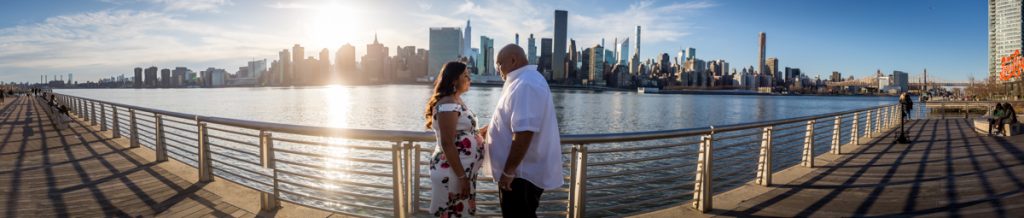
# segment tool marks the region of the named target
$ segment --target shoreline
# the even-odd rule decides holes
[[[660,95],[719,95],[726,96],[730,95],[741,96],[818,96],[841,97],[897,97],[892,95],[862,94],[795,94],[765,93],[743,90],[663,90],[656,93],[639,93],[637,94]],[[206,89],[229,88],[312,88],[332,86],[335,85],[309,85],[307,86],[232,86],[205,88],[201,87],[156,88],[95,88],[91,87],[75,88],[56,88],[58,89]],[[599,92],[622,92],[637,93],[635,89],[630,89],[590,86],[567,85],[557,84],[549,84],[550,90],[581,90]],[[338,86],[377,86],[400,85],[420,85],[429,87],[432,83],[418,82],[406,82],[402,83],[378,84],[338,84]],[[471,86],[482,87],[502,87],[504,83],[471,83]]]

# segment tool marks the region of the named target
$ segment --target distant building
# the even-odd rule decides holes
[[[280,68],[275,72],[277,75],[271,84],[278,85],[288,85],[292,84],[293,74],[293,65],[290,52],[287,48],[279,52],[279,62]]]
[[[185,78],[186,78],[189,71],[189,69],[185,67],[176,67],[172,72],[172,79],[171,86],[174,87],[181,87],[185,85]]]
[[[629,60],[629,38],[624,39],[618,46],[621,48],[619,48],[618,57],[616,57],[616,61],[618,64],[627,65]],[[628,73],[630,71],[627,69],[624,70]]]
[[[292,72],[289,79],[291,85],[305,85],[307,81],[307,77],[309,76],[309,67],[306,66],[304,54],[305,54],[304,48],[298,44],[294,44],[292,51]]]
[[[429,39],[429,49],[430,53],[429,57],[428,70],[427,74],[431,77],[436,77],[439,73],[442,66],[449,61],[455,61],[459,59],[461,51],[461,44],[462,33],[460,29],[456,27],[442,27],[438,28],[430,28]]]
[[[145,69],[145,87],[148,88],[156,88],[158,85],[158,68],[154,66]]]
[[[494,40],[486,36],[480,36],[480,48],[479,54],[480,58],[477,63],[482,62],[481,64],[478,64],[478,67],[482,70],[480,74],[485,75],[496,75],[494,63],[495,59],[494,54],[495,56]]]
[[[988,0],[989,9],[988,14],[988,32],[989,72],[991,77],[997,77],[1001,69],[1001,59],[1017,50],[1024,49],[1024,40],[1022,40],[1024,24],[1024,7],[1021,0]]]
[[[892,77],[892,86],[899,89],[899,92],[905,92],[909,91],[909,80],[908,73],[901,71],[894,71]]]
[[[540,59],[538,69],[544,76],[548,80],[552,80],[552,38],[541,38],[541,44]]]
[[[588,63],[588,71],[589,69],[587,80],[588,80],[588,84],[602,86],[606,85],[604,80],[605,60],[605,50],[602,46],[598,44],[590,48],[590,51]]]
[[[472,52],[472,38],[471,31],[470,20],[467,20],[466,25],[464,29],[463,34],[461,48],[462,51],[460,56],[464,57],[471,56]]]
[[[539,64],[537,58],[537,49],[535,39],[532,33],[528,39],[528,45],[527,52],[528,60],[529,64],[533,65],[537,65]]]
[[[141,67],[138,67],[134,68],[134,76],[133,80],[134,84],[134,88],[144,88],[143,77],[143,70]]]
[[[336,51],[335,60],[336,72],[335,74],[340,76],[340,80],[348,81],[352,80],[353,75],[356,73],[356,63],[355,48],[353,45],[346,43],[348,44],[343,45]]]
[[[554,39],[551,58],[552,77],[550,79],[555,81],[562,82],[567,78],[565,65],[566,61],[567,25],[567,16],[568,12],[564,10],[555,10],[554,15]]]
[[[200,72],[201,76],[201,81],[203,81],[202,87],[221,87],[225,86],[228,74],[226,70],[222,69],[212,68],[212,67]]]
[[[333,72],[331,65],[331,60],[329,56],[329,51],[327,48],[323,48],[319,53],[318,69],[318,73],[315,77],[317,80],[316,84],[332,84],[336,83],[341,79],[331,72]]]
[[[356,81],[375,83],[390,81],[393,77],[389,62],[390,57],[388,48],[379,42],[376,36],[373,43],[367,45],[367,53],[362,57],[361,62],[363,69],[361,75]]]
[[[830,77],[830,82],[842,82],[843,80],[842,75],[841,73],[837,71],[833,71]]]

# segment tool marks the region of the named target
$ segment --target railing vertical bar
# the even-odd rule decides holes
[[[859,112],[855,112],[853,115],[853,121],[851,131],[851,143],[854,145],[859,145],[859,135],[858,137],[859,128],[858,123],[859,125]]]
[[[264,169],[268,169],[273,171],[273,186],[272,193],[260,192],[260,207],[262,211],[266,211],[268,212],[276,210],[281,206],[278,199],[279,195],[278,188],[279,190],[276,168],[273,142],[271,133],[262,129],[260,132],[260,163]]]
[[[107,131],[106,111],[106,109],[105,104],[100,103],[100,131]]]
[[[210,154],[210,150],[207,123],[200,121],[197,116],[198,139],[197,139],[199,143],[198,148],[198,157],[197,162],[199,174],[199,182],[209,182],[213,180],[212,170],[212,166]]]
[[[161,114],[155,114],[154,116],[155,122],[154,120],[155,130],[155,141],[156,162],[163,162],[167,161],[167,155],[166,140],[164,132],[163,119]]]
[[[831,153],[834,154],[840,154],[841,152],[841,128],[842,130],[841,122],[842,116],[836,116],[835,118],[832,135],[832,144]]]
[[[394,217],[399,218],[404,218],[406,217],[403,203],[404,199],[402,192],[404,188],[401,183],[402,183],[401,162],[401,152],[402,142],[395,142],[392,146],[392,166],[393,200],[393,207]]]
[[[814,142],[814,130],[815,120],[808,120],[807,123],[803,149],[803,154],[801,160],[801,165],[805,167],[814,168],[814,156],[813,152]]]
[[[138,127],[138,123],[137,121],[135,109],[129,108],[130,128],[130,139],[129,137],[130,144],[130,148],[136,148],[140,147],[140,143]]]
[[[703,213],[709,212],[712,208],[712,178],[713,142],[713,133],[701,137],[701,143],[698,154],[695,186],[693,201],[693,208]]]
[[[121,128],[119,120],[119,112],[117,108],[117,107],[112,105],[112,115],[113,121],[112,125],[113,129],[113,138],[120,138],[121,136]]]
[[[768,126],[763,128],[759,160],[758,162],[757,181],[759,185],[766,186],[770,186],[772,179],[772,127]]]

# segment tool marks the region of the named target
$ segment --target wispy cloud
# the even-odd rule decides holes
[[[642,43],[674,42],[692,33],[696,28],[693,23],[687,21],[687,15],[691,15],[698,10],[713,7],[712,3],[702,1],[698,2],[680,2],[663,5],[657,5],[651,1],[642,1],[630,5],[627,9],[594,16],[579,14],[572,14],[570,18],[572,33],[578,41],[591,42],[598,42],[602,37],[612,41],[612,37],[624,37],[635,38],[635,26],[641,26],[642,32]],[[631,40],[635,43],[635,39]]]
[[[122,11],[103,11],[53,17],[37,24],[23,25],[0,29],[0,73],[9,74],[30,70],[34,73],[67,71],[90,72],[127,72],[132,66],[155,65],[168,66],[183,63],[208,63],[214,61],[245,59],[245,55],[273,54],[276,48],[258,46],[283,41],[271,36],[253,34],[222,27],[208,25],[203,23],[184,20],[159,12]]]
[[[221,7],[233,4],[231,0],[99,0],[102,2],[120,5],[127,3],[136,2],[149,3],[162,6],[165,11],[184,11],[207,12],[219,12]]]

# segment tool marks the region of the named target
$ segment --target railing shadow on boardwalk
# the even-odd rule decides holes
[[[971,123],[962,119],[927,119],[908,122],[907,128],[913,144],[897,144],[894,140],[896,132],[891,131],[831,164],[817,167],[814,171],[788,184],[773,185],[771,191],[758,196],[754,196],[732,209],[715,208],[709,215],[719,215],[745,217],[812,216],[908,216],[927,215],[960,216],[976,214],[1004,217],[1021,212],[1024,207],[1024,198],[1021,194],[1024,184],[1017,174],[1024,172],[1024,137],[995,137],[977,133]]]
[[[238,208],[229,210],[198,193],[207,183],[191,183],[155,167],[159,163],[148,161],[132,153],[127,153],[129,149],[117,144],[110,138],[89,129],[79,120],[71,119],[65,128],[53,122],[48,115],[63,116],[45,112],[51,108],[40,99],[33,97],[22,97],[3,106],[0,113],[5,114],[0,120],[0,125],[4,127],[0,157],[5,160],[0,165],[12,164],[0,169],[0,181],[6,186],[3,211],[5,217],[98,216],[110,217],[149,216],[164,213],[188,200],[198,204],[189,208],[190,212],[202,211],[217,217],[231,216]],[[16,146],[17,151],[12,151],[12,146]],[[20,129],[20,133],[14,131]]]

